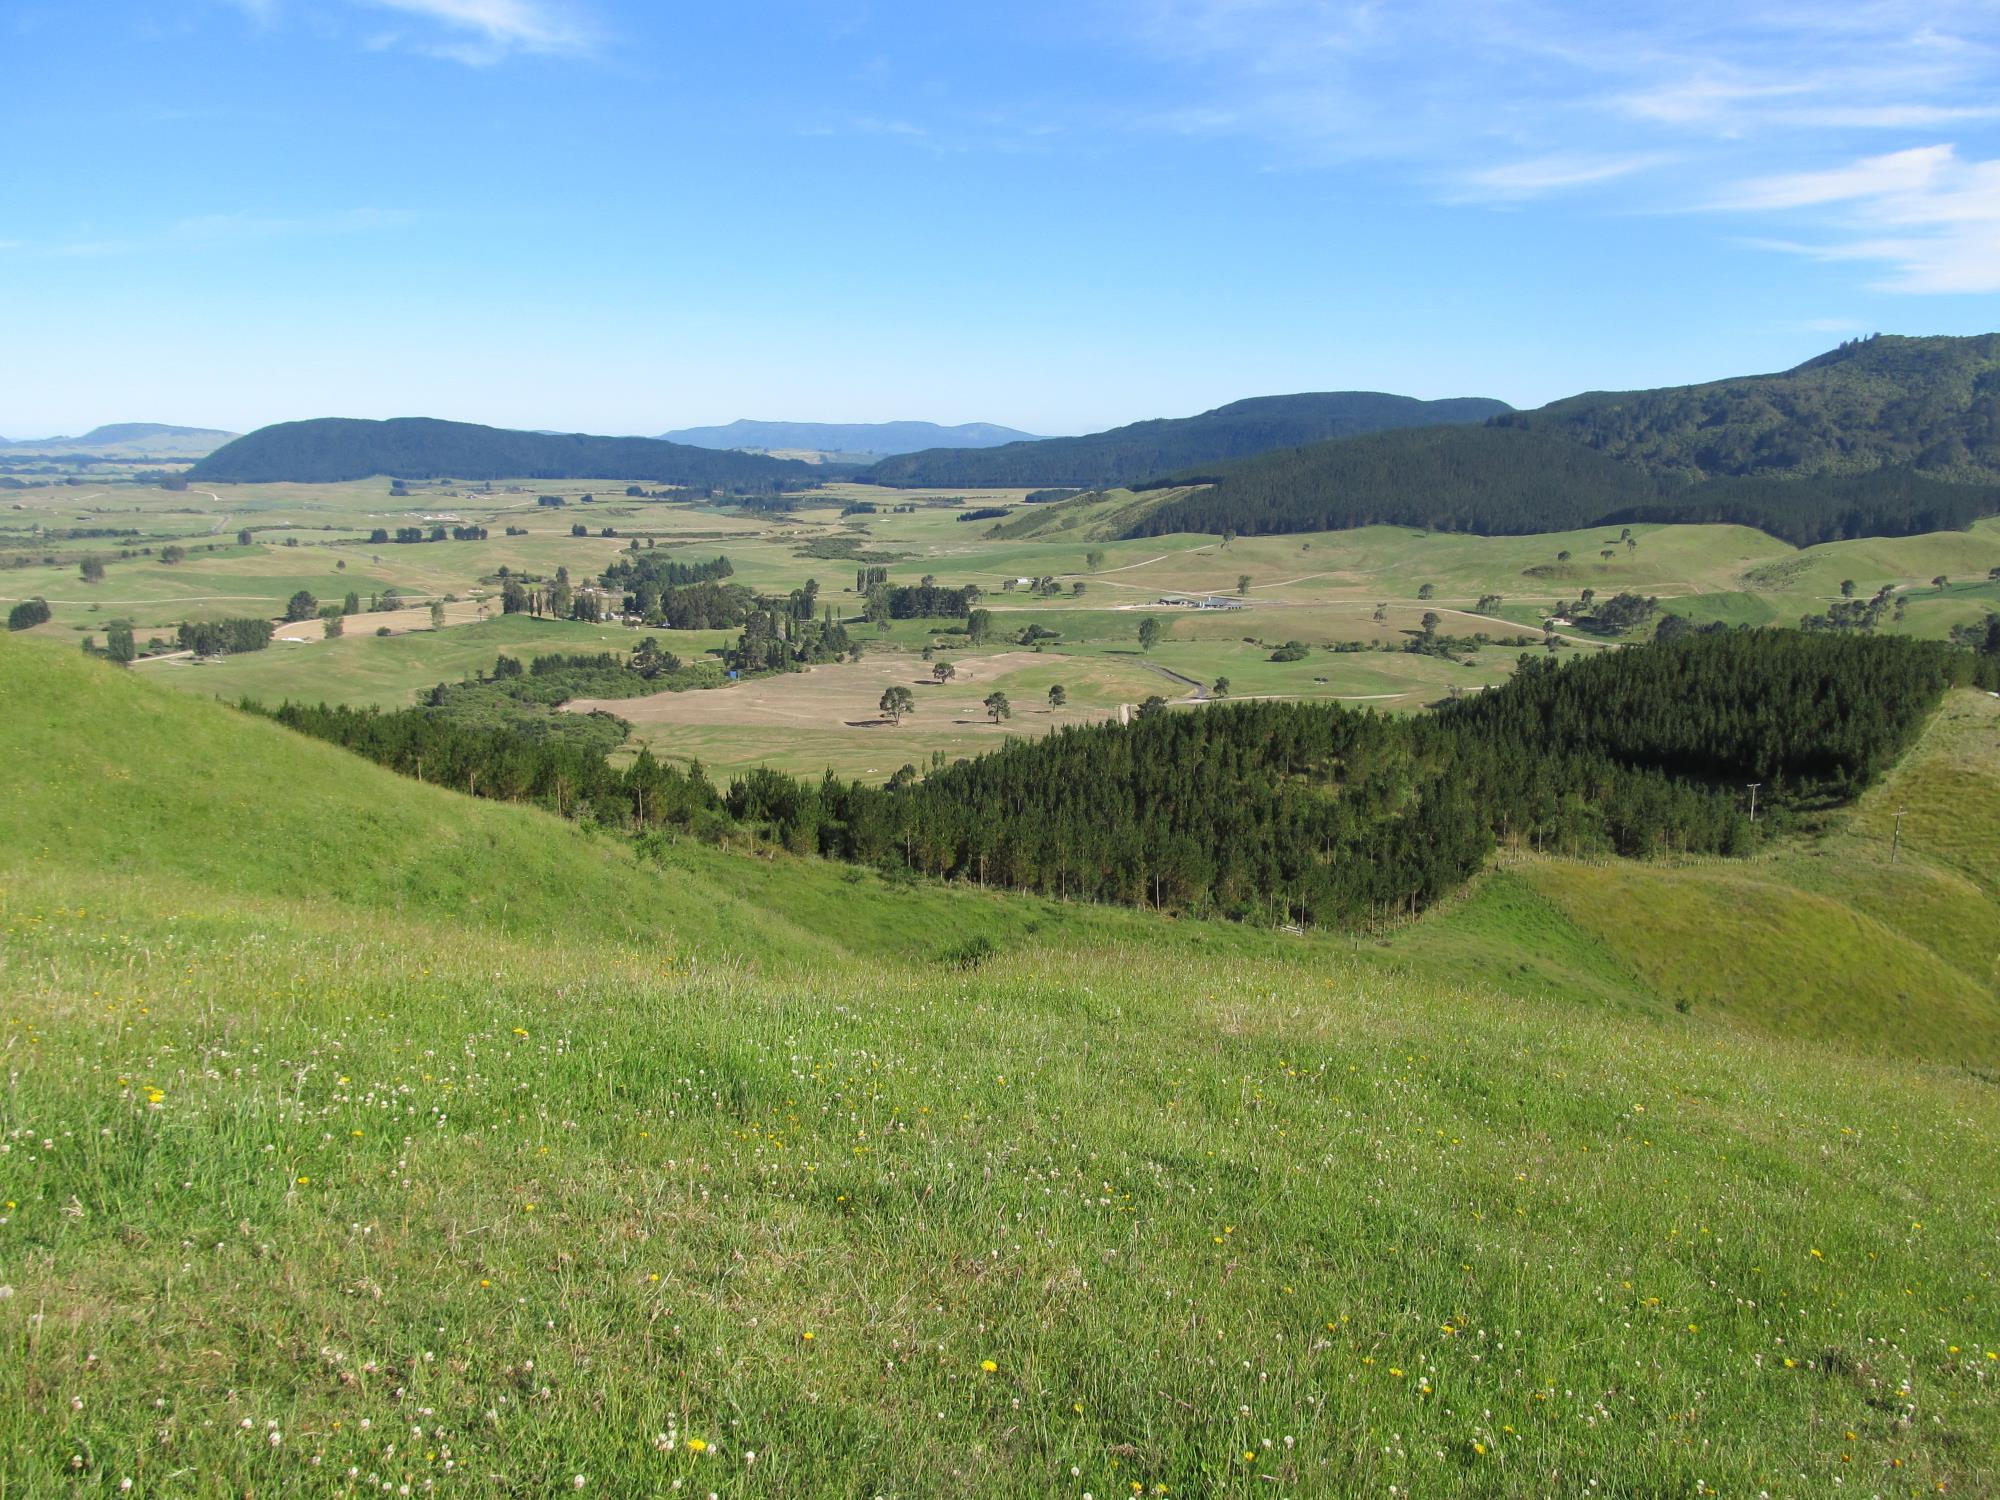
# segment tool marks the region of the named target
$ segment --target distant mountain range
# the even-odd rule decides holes
[[[1533,411],[1502,414],[1481,427],[1403,431],[1270,452],[1226,463],[1188,466],[1147,480],[1149,487],[1203,486],[1143,516],[1132,535],[1185,531],[1283,533],[1385,523],[1489,534],[1521,534],[1643,522],[1725,522],[1754,526],[1800,545],[1860,536],[1909,534],[1959,528],[2000,511],[2000,334],[1966,338],[1882,336],[1845,345],[1786,372],[1655,390],[1579,395]]]
[[[981,449],[1009,443],[1038,441],[1035,435],[987,422],[947,426],[917,420],[867,424],[762,421],[743,419],[721,426],[687,428],[662,434],[664,440],[710,449],[782,450],[877,456],[898,455],[933,448]]]
[[[986,448],[958,447],[927,450],[885,459],[860,477],[889,486],[1038,487],[1105,487],[1127,485],[1162,472],[1326,440],[1391,429],[1454,423],[1476,423],[1513,410],[1506,403],[1481,397],[1428,401],[1377,392],[1336,392],[1250,398],[1187,418],[1144,421],[1104,432]]]
[[[656,439],[528,432],[426,418],[371,420],[323,418],[272,425],[232,441],[204,458],[189,471],[189,479],[229,482],[337,482],[380,476],[408,479],[615,479],[766,492],[778,488],[801,488],[817,482],[820,472],[807,463],[695,447]]]
[[[221,430],[153,423],[119,423],[99,426],[80,436],[12,440],[0,439],[0,450],[10,457],[97,455],[107,457],[200,458],[233,439],[234,434]]]

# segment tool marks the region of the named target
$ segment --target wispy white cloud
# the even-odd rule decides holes
[[[230,0],[260,25],[275,25],[289,8],[312,12],[322,20],[335,9],[370,11],[401,16],[409,29],[371,30],[360,43],[373,50],[403,49],[419,51],[474,66],[488,66],[516,54],[589,55],[601,44],[601,30],[577,0]]]
[[[2000,293],[2000,160],[1964,161],[1951,145],[1938,145],[1862,159],[1842,168],[1749,181],[1715,206],[1728,210],[1818,210],[1824,227],[1819,238],[1766,242],[1769,247],[1823,260],[1874,263],[1890,267],[1889,278],[1878,284],[1885,290],[1920,293]]]
[[[1925,192],[1956,165],[1956,152],[1950,144],[1918,148],[1869,158],[1832,170],[1787,174],[1745,181],[1714,205],[1731,210],[1770,210],[1806,207],[1863,199],[1877,199]]]
[[[1666,159],[1658,152],[1613,158],[1565,151],[1471,171],[1464,178],[1464,197],[1502,199],[1537,197],[1564,190],[1600,185],[1658,166]]]
[[[1582,0],[1104,0],[1120,8],[1128,41],[1175,75],[1176,107],[1134,119],[1134,128],[1251,141],[1294,166],[1372,162],[1404,173],[1447,201],[1505,205],[1562,193],[1645,214],[1725,211],[1824,258],[1882,263],[1891,268],[1884,286],[1903,291],[1987,290],[2000,282],[2000,246],[1993,237],[1988,163],[1972,159],[2000,152],[2000,9],[1989,0],[1848,0],[1831,7],[1802,0],[1681,0],[1673,6],[1609,6]]]

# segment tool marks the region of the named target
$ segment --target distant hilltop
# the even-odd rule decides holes
[[[203,457],[232,440],[237,435],[224,430],[156,423],[116,423],[101,425],[81,435],[34,439],[0,440],[0,447],[11,457],[68,457],[86,455],[110,457],[193,459]]]
[[[884,457],[935,448],[983,449],[1009,443],[1039,441],[1035,435],[995,424],[975,422],[951,426],[922,421],[847,424],[740,419],[724,426],[694,427],[661,434],[664,440],[709,449],[819,452]]]
[[[232,441],[196,464],[187,477],[205,481],[326,483],[380,476],[407,479],[456,478],[470,480],[514,478],[647,480],[685,486],[757,491],[807,487],[817,482],[816,470],[806,463],[701,448],[657,439],[529,432],[427,418],[376,420],[321,418],[272,425]]]
[[[1380,392],[1350,391],[1254,397],[1189,417],[1149,420],[1099,433],[974,449],[969,445],[946,445],[886,458],[862,477],[881,485],[915,487],[934,485],[976,487],[1119,486],[1194,464],[1208,464],[1282,448],[1393,429],[1459,423],[1478,423],[1513,411],[1504,401],[1473,397],[1428,401]]]

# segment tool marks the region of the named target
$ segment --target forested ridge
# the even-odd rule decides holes
[[[1146,487],[1207,486],[1163,504],[1135,522],[1129,536],[1182,531],[1266,534],[1393,524],[1494,535],[1577,529],[1599,524],[1726,523],[1756,527],[1800,547],[1858,537],[1960,529],[2000,510],[2000,335],[1966,339],[1877,338],[1849,345],[1783,374],[1661,390],[1580,396],[1529,412],[1508,412],[1477,428],[1430,428],[1284,448],[1235,461],[1155,475]]]
[[[190,481],[338,483],[380,475],[404,479],[628,479],[747,492],[807,488],[820,481],[813,466],[797,461],[695,447],[654,439],[529,432],[425,418],[372,420],[325,418],[270,425],[223,445],[187,471]]]
[[[1884,336],[1853,341],[1785,372],[1643,391],[1589,393],[1496,419],[1497,424],[1559,434],[1669,480],[1685,481],[1770,474],[1804,477],[1861,473],[1880,468],[1908,467],[1939,479],[2000,483],[2000,333],[1965,338]]]
[[[1250,398],[1187,418],[1150,420],[1080,437],[1049,438],[978,449],[934,449],[887,458],[861,476],[872,482],[892,486],[1045,487],[1103,487],[1124,485],[1170,470],[1296,445],[1394,428],[1481,421],[1508,410],[1505,403],[1480,397],[1429,401],[1375,392],[1336,392]]]
[[[531,801],[617,828],[756,832],[797,851],[1054,895],[1242,917],[1337,923],[1420,910],[1470,877],[1499,840],[1576,853],[1745,852],[1755,842],[1743,783],[1761,781],[1765,827],[1860,791],[1905,749],[1949,685],[2000,681],[2000,658],[1914,640],[1761,631],[1708,633],[1595,655],[1569,665],[1528,657],[1509,684],[1428,715],[1400,718],[1323,703],[1256,702],[1145,714],[1132,724],[1072,727],[918,776],[909,766],[883,787],[754,770],[718,793],[697,765],[683,772],[646,756],[622,771],[583,740],[544,740],[431,712],[282,707],[280,720],[399,769],[480,795]]]

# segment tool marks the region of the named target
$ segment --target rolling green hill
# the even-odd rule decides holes
[[[1128,536],[1198,531],[1270,534],[1388,523],[1497,535],[1645,522],[1748,524],[1801,546],[1860,537],[1958,529],[2000,510],[2000,334],[1974,338],[1877,338],[1843,347],[1784,374],[1643,392],[1591,394],[1495,418],[1481,428],[1404,431],[1283,449],[1228,463],[1161,474],[1152,485],[1205,488],[1166,501],[1132,523]]]
[[[735,1497],[1259,1495],[1987,1493],[2000,1481],[2000,1343],[1993,1338],[2000,1099],[1930,1001],[1942,971],[1916,973],[1895,1023],[1928,1027],[1923,1047],[1877,1048],[1849,1027],[1803,1027],[1787,1001],[1753,1015],[1763,926],[1747,919],[1697,956],[1742,1002],[1676,1009],[1645,987],[1640,930],[1530,885],[1543,867],[1585,881],[1596,865],[1531,859],[1382,948],[907,883],[816,862],[670,847],[658,859],[534,812],[473,802],[40,642],[0,642],[0,1042],[9,1057],[0,1107],[0,1477],[11,1494],[428,1492],[711,1493]],[[1984,828],[1914,835],[1919,808],[1984,817],[1994,700],[1962,697],[1880,792],[1908,800],[1905,863],[1970,883],[1995,867]],[[1926,891],[1871,881],[1884,928]],[[1853,865],[1886,802],[1870,794],[1838,862]],[[1807,933],[1786,980],[1809,987],[1817,938]],[[1978,932],[1941,961],[1969,979]]]
[[[382,421],[326,418],[270,425],[228,443],[194,465],[187,477],[197,481],[331,483],[380,475],[408,479],[448,477],[475,480],[510,478],[647,480],[677,485],[751,489],[797,488],[818,482],[813,467],[802,462],[693,447],[652,439],[526,432],[424,418],[402,418]]]
[[[861,476],[878,484],[909,487],[1119,486],[1160,473],[1279,448],[1381,430],[1447,423],[1477,423],[1509,409],[1503,403],[1478,397],[1430,401],[1372,392],[1337,392],[1254,398],[1235,402],[1189,418],[1148,420],[1100,433],[975,449],[937,449],[888,458]]]

